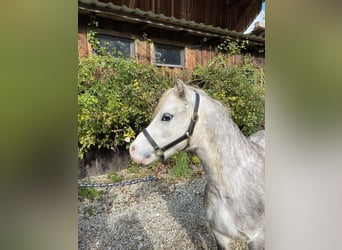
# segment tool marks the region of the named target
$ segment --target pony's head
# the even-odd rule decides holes
[[[189,87],[184,84],[181,80],[177,80],[174,88],[170,89],[164,93],[157,106],[153,119],[146,129],[138,135],[131,145],[129,150],[131,157],[136,163],[140,163],[146,165],[152,163],[160,158],[163,160],[168,158],[173,155],[178,151],[183,150],[188,144],[187,136],[189,136],[189,124],[196,122],[190,122],[194,114],[195,102],[199,103],[199,96]]]

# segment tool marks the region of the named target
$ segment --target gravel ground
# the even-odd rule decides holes
[[[79,237],[78,241],[79,245],[79,249],[116,249],[120,250],[135,249],[216,249],[215,241],[208,224],[203,204],[203,196],[206,179],[204,175],[189,180],[179,181],[175,184],[162,179],[157,181],[147,182],[127,186],[108,189],[105,193],[97,198],[93,201],[87,200],[79,201],[78,209]],[[234,242],[234,249],[246,249],[245,243],[239,242]]]

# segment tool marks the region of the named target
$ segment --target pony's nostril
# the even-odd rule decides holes
[[[131,155],[133,155],[136,149],[134,145],[131,145],[130,150],[129,150]]]

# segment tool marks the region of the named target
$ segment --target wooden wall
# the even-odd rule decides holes
[[[125,5],[131,8],[138,8],[144,11],[151,11],[157,14],[163,14],[166,16],[172,16],[178,19],[183,19],[197,22],[238,31],[244,31],[257,15],[260,12],[262,0],[99,0],[103,2],[111,2],[116,5]]]
[[[89,44],[88,45],[87,37],[88,21],[89,23],[88,17],[83,15],[78,15],[78,54],[80,58],[83,58],[89,56],[88,50],[89,52],[91,48]]]
[[[186,36],[180,37],[179,33],[170,31],[157,30],[152,28],[142,31],[139,27],[129,23],[124,23],[109,19],[103,19],[99,19],[99,26],[98,33],[128,38],[133,39],[135,44],[135,57],[138,62],[142,64],[149,64],[153,63],[153,42],[163,42],[167,44],[180,46],[184,47],[185,58],[185,62],[184,68],[176,67],[161,67],[165,74],[173,78],[180,78],[186,81],[190,79],[193,71],[197,64],[206,65],[212,60],[215,54],[213,44],[203,44],[200,37],[190,37]],[[89,17],[85,15],[79,15],[78,44],[79,58],[86,57],[92,54],[92,50],[90,45],[87,40],[87,36]],[[254,57],[254,62],[259,65],[264,65],[264,54],[259,55],[255,54]],[[236,56],[231,59],[230,64],[238,64],[242,59],[238,56]],[[146,34],[149,41],[142,34]]]
[[[221,0],[160,0],[100,0],[103,2],[111,2],[116,5],[125,5],[131,8],[138,8],[144,11],[151,11],[158,14],[163,14],[167,16],[172,16],[178,19],[192,20],[199,23],[211,24],[214,26],[220,26],[221,22],[221,18],[220,15],[210,15],[207,13],[219,13],[222,7]]]

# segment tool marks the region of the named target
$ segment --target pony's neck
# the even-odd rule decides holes
[[[196,153],[200,159],[207,174],[211,184],[215,186],[229,186],[230,189],[240,189],[241,181],[247,183],[250,176],[256,175],[251,171],[259,171],[258,175],[262,175],[259,169],[254,169],[263,164],[260,161],[260,156],[255,145],[248,140],[241,132],[237,126],[229,116],[227,110],[218,102],[205,96],[201,96],[201,102],[200,119],[197,126],[197,135],[193,140],[194,148]]]

